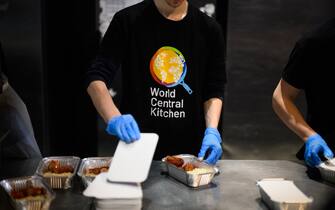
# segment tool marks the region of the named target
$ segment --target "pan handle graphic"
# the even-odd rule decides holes
[[[192,89],[183,81],[180,82],[180,83],[184,88],[190,95],[193,93]]]

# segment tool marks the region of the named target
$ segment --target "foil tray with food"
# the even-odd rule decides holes
[[[110,164],[112,160],[112,157],[89,157],[91,158],[86,158],[82,160],[77,174],[82,180],[85,186],[87,186],[94,180],[96,176],[103,172],[107,172],[109,169]]]
[[[60,156],[56,157],[47,157],[42,159],[36,171],[36,174],[44,178],[49,185],[54,189],[66,189],[71,188],[72,182],[78,168],[80,162],[80,158],[79,157],[71,156]]]
[[[48,210],[51,202],[55,198],[55,194],[52,190],[42,178],[38,176],[30,176],[28,177],[24,177],[8,179],[1,181],[0,184],[4,189],[9,196],[12,204],[15,209],[20,210]]]
[[[196,188],[202,186],[210,184],[212,180],[219,170],[215,167],[204,162],[199,160],[198,158],[192,155],[184,154],[182,155],[168,156],[162,159],[163,165],[162,170],[172,177],[185,184],[190,187]]]

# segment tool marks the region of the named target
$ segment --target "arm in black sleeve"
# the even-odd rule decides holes
[[[211,32],[212,33],[210,43],[210,49],[211,49],[209,58],[208,63],[209,68],[206,70],[205,81],[204,98],[204,102],[212,98],[218,98],[223,100],[224,95],[225,85],[227,81],[226,77],[225,58],[225,45],[224,36],[221,28],[217,23]]]
[[[283,71],[282,75],[282,79],[294,87],[298,89],[305,89],[308,81],[308,78],[309,72],[308,72],[312,65],[312,60],[313,60],[310,55],[309,48],[306,43],[302,43],[298,42],[292,51],[287,64]]]
[[[125,50],[125,45],[124,47],[126,37],[124,32],[124,28],[123,19],[117,12],[113,18],[103,39],[98,54],[89,69],[86,75],[86,87],[88,87],[91,82],[98,80],[105,82],[108,88],[110,88],[113,79],[117,71],[120,67],[123,59]]]

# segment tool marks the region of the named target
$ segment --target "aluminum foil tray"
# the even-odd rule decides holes
[[[4,189],[9,196],[12,204],[15,209],[20,210],[45,210],[49,209],[49,207],[52,201],[55,197],[55,194],[50,187],[41,177],[37,176],[30,176],[28,177],[24,177],[8,179],[1,181],[0,184]],[[40,187],[44,189],[46,193],[45,196],[34,199],[35,198],[25,199],[26,198],[20,199],[16,199],[12,197],[11,192],[14,190],[18,191],[22,189],[26,188],[29,186],[36,187]]]
[[[36,174],[44,178],[45,181],[54,189],[66,189],[71,188],[72,184],[72,181],[75,175],[78,168],[80,162],[80,158],[79,157],[71,156],[59,156],[55,157],[47,157],[42,159],[35,173]],[[67,174],[61,175],[63,174],[55,174],[47,177],[45,173],[48,167],[50,162],[54,160],[59,162],[61,167],[62,166],[70,166],[74,168],[73,173]]]
[[[105,167],[109,167],[110,164],[112,160],[112,157],[89,157],[91,158],[86,158],[82,160],[78,171],[77,174],[82,180],[85,186],[87,186],[94,180],[96,175],[88,175],[87,172],[88,169]]]
[[[187,163],[191,163],[201,169],[206,169],[206,171],[201,173],[194,173],[186,172],[183,168],[179,168],[174,165],[169,163],[166,161],[166,157],[162,159],[163,164],[162,167],[162,171],[166,172],[168,175],[172,177],[190,187],[195,188],[196,188],[210,184],[215,175],[219,172],[218,168],[217,168],[202,161],[198,160],[198,158],[192,155],[184,154],[180,154],[182,155],[175,155],[173,156],[178,157],[184,160],[184,165]]]

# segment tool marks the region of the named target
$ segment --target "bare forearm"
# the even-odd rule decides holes
[[[316,133],[307,123],[298,109],[294,103],[294,98],[287,96],[283,95],[281,90],[280,89],[280,85],[275,91],[273,96],[272,105],[275,112],[278,116],[285,124],[288,127],[294,132],[302,139],[306,141],[308,137]]]
[[[220,118],[223,105],[223,103],[221,99],[217,98],[211,98],[204,103],[204,113],[205,117],[206,127],[217,128]]]
[[[87,90],[87,91],[91,98],[95,107],[100,115],[104,120],[106,122],[112,118],[116,116],[122,115],[114,103],[112,97],[111,97],[107,88],[104,82],[100,81],[93,81],[89,86]]]

